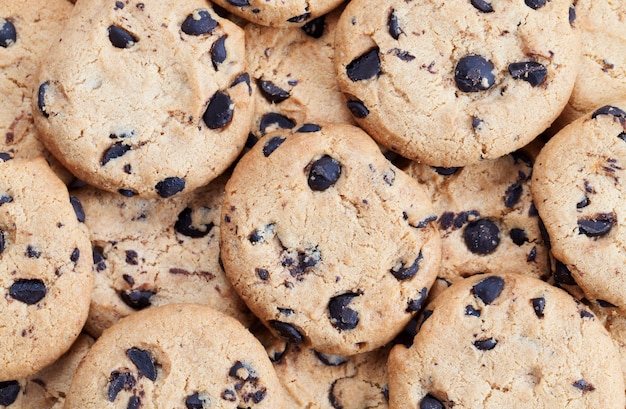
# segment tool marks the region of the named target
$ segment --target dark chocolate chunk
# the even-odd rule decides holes
[[[473,253],[481,255],[489,254],[496,250],[500,242],[498,226],[492,221],[488,219],[479,219],[468,224],[463,233],[464,241],[468,249]]]
[[[187,409],[205,409],[209,407],[210,401],[204,399],[200,397],[199,393],[194,393],[186,398],[185,403]]]
[[[48,118],[50,114],[46,109],[45,98],[46,91],[50,84],[49,81],[46,81],[41,84],[40,85],[38,89],[38,97],[37,102],[38,108],[40,112],[44,117]]]
[[[479,217],[480,215],[478,211],[474,210],[469,210],[471,211],[463,211],[459,213],[455,216],[452,224],[455,230],[461,228],[466,223],[467,223],[471,216],[472,217]]]
[[[481,315],[481,311],[477,309],[470,305],[467,305],[465,308],[465,315],[467,316],[471,316],[480,317]]]
[[[125,4],[121,1],[116,1],[115,4],[114,10],[123,9],[125,6]]]
[[[488,339],[483,339],[474,341],[473,344],[477,349],[485,351],[490,350],[492,350],[497,344],[497,340],[496,340],[492,338],[486,338]]]
[[[260,279],[264,281],[267,281],[269,278],[269,274],[268,270],[261,268],[257,268],[256,267],[255,272],[259,278]]]
[[[232,121],[234,105],[230,98],[225,92],[217,91],[210,99],[206,110],[203,115],[203,120],[210,129],[222,129]]]
[[[544,317],[545,299],[544,297],[539,297],[531,300],[534,311],[538,318],[540,318],[540,319]]]
[[[118,193],[125,197],[132,197],[136,194],[135,193],[133,190],[127,189],[118,189]]]
[[[601,307],[604,308],[617,308],[617,306],[605,300],[600,299],[596,299],[597,304]]]
[[[38,258],[41,256],[41,252],[37,249],[34,247],[30,245],[28,245],[26,251],[26,255],[30,258]]]
[[[16,42],[17,38],[16,29],[14,25],[11,21],[4,19],[0,19],[1,24],[0,29],[0,47],[7,48]]]
[[[555,266],[554,277],[555,283],[559,284],[570,285],[575,285],[577,284],[566,265],[558,260],[555,259]]]
[[[136,251],[132,250],[126,250],[125,253],[125,261],[127,264],[134,265],[138,265],[138,254]]]
[[[419,269],[419,264],[423,257],[421,250],[418,255],[412,264],[406,267],[406,263],[403,261],[398,265],[394,266],[390,271],[395,278],[400,281],[407,280],[411,278],[416,275]]]
[[[609,115],[617,118],[621,121],[626,120],[626,112],[619,108],[614,106],[607,105],[600,108],[593,112],[592,116],[592,120],[593,119],[600,115]]]
[[[11,381],[6,381],[0,382],[0,406],[8,406],[14,403],[17,399],[20,390],[20,386],[18,382],[14,380],[9,380]]]
[[[149,290],[131,290],[129,291],[122,291],[120,294],[120,298],[130,307],[136,310],[141,310],[150,306],[151,304],[150,298],[156,293]]]
[[[290,342],[296,344],[301,344],[304,340],[304,336],[292,325],[281,321],[273,320],[268,321],[270,327],[276,331],[278,335],[286,339]]]
[[[506,207],[510,208],[514,207],[521,197],[523,192],[523,188],[520,182],[515,182],[506,189],[505,193],[505,197],[504,202]]]
[[[504,285],[504,279],[498,276],[490,276],[485,278],[478,282],[473,286],[471,291],[473,295],[481,300],[486,305],[491,304],[500,294],[503,289]]]
[[[584,234],[589,237],[598,237],[606,235],[610,231],[617,220],[616,214],[612,212],[610,213],[599,213],[590,218],[582,218],[578,220],[579,234]]]
[[[477,92],[487,90],[493,86],[495,82],[495,77],[493,72],[495,68],[490,61],[479,55],[472,54],[461,58],[456,65],[454,72],[455,81],[458,88],[464,92]]]
[[[295,122],[289,118],[281,114],[273,112],[271,112],[263,115],[260,121],[260,131],[261,135],[265,134],[267,129],[271,126],[275,126],[280,129],[291,129],[295,127]]]
[[[301,23],[305,21],[310,17],[310,13],[309,12],[305,12],[305,13],[295,16],[292,17],[287,19],[287,22],[299,24],[297,23]]]
[[[471,3],[475,8],[484,13],[490,13],[494,11],[493,7],[492,6],[489,1],[485,0],[471,0]]]
[[[85,215],[84,210],[80,201],[77,197],[73,196],[70,196],[70,202],[73,208],[76,215],[78,221],[82,223],[85,221]]]
[[[293,309],[287,308],[285,308],[277,307],[277,309],[282,315],[286,316],[290,316],[294,314],[295,313]]]
[[[584,309],[581,309],[580,312],[580,317],[583,318],[587,318],[594,319],[594,315],[590,312]]]
[[[620,134],[618,136],[621,140],[626,142],[626,132],[620,132]]]
[[[131,146],[121,142],[117,142],[112,145],[105,151],[101,160],[101,165],[103,166],[110,161],[117,158],[122,156],[131,150]]]
[[[229,372],[229,376],[230,376],[239,380],[258,379],[258,374],[247,364],[240,361],[236,361],[234,365],[230,368]]]
[[[250,5],[248,0],[227,0],[228,3],[234,6],[241,7],[249,6]]]
[[[248,88],[248,92],[250,96],[252,94],[252,90],[249,73],[245,72],[241,74],[231,83],[230,88],[231,88],[239,84],[239,83],[243,83],[247,84]]]
[[[77,248],[75,248],[71,254],[70,256],[70,260],[75,263],[79,260],[80,256],[80,250]]]
[[[548,249],[550,250],[551,246],[550,238],[548,234],[544,224],[540,217],[539,219],[538,217],[538,225],[540,233],[542,240]]]
[[[326,25],[325,22],[325,16],[321,16],[308,22],[300,28],[309,36],[317,39],[321,37],[324,33]]]
[[[348,77],[353,81],[357,81],[369,79],[378,76],[381,72],[379,52],[379,48],[376,47],[369,50],[362,55],[356,58],[346,66],[346,72]]]
[[[573,25],[576,19],[576,14],[575,7],[572,3],[569,8],[569,24],[572,25]]]
[[[355,118],[364,118],[368,116],[369,114],[369,110],[364,104],[364,103],[358,100],[354,99],[351,99],[346,102],[347,107]]]
[[[139,40],[125,29],[120,27],[111,25],[108,29],[108,36],[111,43],[114,47],[123,49],[132,47]]]
[[[131,396],[129,399],[127,406],[127,409],[139,409],[141,406],[141,401],[140,397],[136,396]]]
[[[12,196],[4,194],[2,195],[0,195],[0,206],[6,203],[14,202]]]
[[[328,155],[325,155],[309,164],[310,168],[308,175],[308,184],[311,189],[315,191],[324,191],[336,183],[341,175],[341,166],[338,161]]]
[[[117,396],[120,391],[125,390],[130,391],[135,385],[136,381],[132,373],[126,372],[113,371],[109,378],[109,382],[107,394],[108,398],[110,402],[114,402]]]
[[[211,223],[207,224],[202,224],[200,228],[196,228],[193,224],[192,215],[192,209],[188,207],[179,213],[178,218],[174,226],[175,231],[185,236],[193,238],[200,238],[204,237],[209,234],[215,224]]]
[[[227,51],[225,45],[225,41],[227,38],[227,34],[218,38],[213,44],[210,51],[211,56],[211,60],[214,68],[217,71],[220,64],[226,60],[227,56]]]
[[[144,376],[150,380],[155,381],[157,376],[157,369],[154,361],[151,354],[147,351],[133,347],[125,351],[128,357],[138,369],[139,376]]]
[[[47,290],[45,284],[40,279],[17,279],[11,286],[9,290],[9,295],[13,298],[26,304],[30,305],[35,304],[45,297]]]
[[[181,25],[181,29],[185,34],[197,36],[205,34],[211,34],[218,24],[216,20],[212,18],[208,10],[204,9],[199,9],[188,15]]]
[[[512,228],[509,233],[510,237],[515,244],[519,246],[521,246],[525,243],[529,241],[528,238],[526,231],[522,229],[518,228]]]
[[[388,32],[393,39],[398,40],[401,33],[402,34],[403,33],[402,29],[399,27],[399,23],[394,9],[392,9],[388,17],[387,24]]]
[[[321,130],[321,128],[319,125],[310,123],[304,123],[300,128],[295,131],[298,133],[312,133],[317,132]]]
[[[454,174],[462,168],[460,167],[433,167],[436,173],[443,176],[449,176]]]
[[[0,230],[0,253],[1,255],[4,251],[6,247],[5,241],[4,232],[3,230]]]
[[[275,136],[271,138],[264,144],[264,145],[262,149],[263,155],[266,157],[270,156],[285,140],[286,139],[280,136]]]
[[[404,312],[415,312],[420,310],[426,298],[428,292],[428,288],[424,287],[420,291],[417,297],[408,301],[407,306],[407,307]]]
[[[434,310],[427,310],[423,310],[423,311],[421,315],[421,319],[418,326],[418,331],[426,321],[431,317],[434,312]]]
[[[271,81],[259,79],[257,82],[260,91],[262,95],[268,102],[272,103],[277,104],[289,98],[291,93],[277,86],[273,83]]]
[[[424,228],[430,224],[431,222],[435,222],[437,220],[438,216],[434,215],[432,215],[419,222],[416,226],[411,225],[411,227],[420,228]]]
[[[535,10],[540,8],[540,7],[544,6],[547,1],[548,0],[525,0],[525,4],[529,7]]]
[[[544,82],[548,71],[545,66],[537,62],[528,61],[530,62],[518,62],[509,64],[508,69],[509,72],[514,79],[519,79],[528,82],[533,88]]]
[[[420,404],[419,409],[445,409],[445,407],[443,403],[430,394],[427,394],[420,402]]]
[[[4,162],[5,162],[12,159],[12,157],[10,153],[4,152],[0,152],[0,160]]]
[[[590,200],[589,198],[585,196],[581,201],[576,204],[576,207],[577,209],[581,209],[586,207],[590,204]]]
[[[349,358],[341,355],[326,354],[318,351],[314,351],[315,356],[325,365],[330,366],[339,366],[344,364],[348,362]]]
[[[227,389],[222,392],[221,397],[224,400],[232,402],[236,401],[237,397],[234,391]]]
[[[173,196],[185,189],[185,179],[178,177],[168,177],[159,182],[155,185],[155,189],[159,195],[163,198],[167,198]]]
[[[389,51],[389,52],[399,58],[400,60],[409,62],[415,59],[415,56],[409,53],[408,51],[399,49],[398,48],[394,48],[390,50]]]
[[[594,385],[590,383],[583,379],[581,379],[572,383],[573,386],[578,389],[582,391],[583,393],[588,392],[594,391],[596,389]]]
[[[95,267],[98,272],[102,271],[107,268],[106,267],[105,259],[103,254],[104,250],[102,247],[98,246],[93,246],[92,251],[93,258]]]
[[[329,302],[328,306],[331,324],[336,328],[340,330],[350,330],[356,328],[359,322],[359,316],[358,312],[347,307],[354,298],[359,296],[359,294],[350,292],[345,294],[339,295],[332,298]]]
[[[526,260],[528,262],[534,262],[536,258],[537,253],[537,249],[536,246],[533,246],[533,247],[529,253]]]

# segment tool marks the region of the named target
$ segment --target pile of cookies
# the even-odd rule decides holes
[[[626,408],[626,277],[626,213],[621,186],[626,168],[626,9],[611,0],[350,0],[188,0],[13,0],[0,4],[0,83],[5,101],[0,116],[0,268],[0,408],[320,408],[492,408],[511,407]]]

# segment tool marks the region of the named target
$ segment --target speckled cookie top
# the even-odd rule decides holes
[[[626,240],[625,225],[626,210],[622,182],[626,165],[626,102],[617,102],[602,107],[580,118],[562,130],[549,141],[539,154],[535,165],[531,188],[535,203],[549,235],[554,257],[560,261],[583,291],[588,299],[608,303],[626,310],[626,278],[622,273],[626,260],[624,252]]]
[[[0,328],[0,381],[10,381],[25,378],[55,361],[68,349],[79,334],[86,320],[93,283],[91,249],[84,227],[80,225],[63,182],[53,173],[42,157],[34,160],[15,159],[0,163],[0,285],[3,294],[0,300],[0,314],[2,321]]]
[[[469,1],[453,2],[437,0],[417,1],[392,0],[381,2],[357,0],[349,3],[341,17],[337,28],[335,61],[339,85],[356,120],[380,143],[408,158],[436,166],[463,166],[485,159],[494,159],[524,146],[550,125],[565,105],[574,83],[580,55],[580,36],[569,23],[570,0],[535,0]]]
[[[96,336],[121,318],[144,308],[178,302],[205,304],[239,319],[246,325],[251,322],[252,316],[227,279],[219,261],[219,246],[221,207],[227,174],[190,193],[167,199],[144,199],[136,197],[129,198],[90,187],[85,187],[72,192],[76,204],[82,208],[85,224],[89,229],[95,262],[95,283],[90,312],[86,327],[90,333]]]
[[[206,306],[191,304],[169,304],[169,305],[142,311],[127,317],[105,331],[92,347],[78,368],[66,400],[65,409],[82,408],[140,408],[144,409],[165,408],[219,408],[280,409],[284,408],[282,391],[271,363],[262,345],[236,320]]]
[[[222,209],[221,238],[222,258],[227,275],[250,309],[277,334],[323,352],[348,355],[372,350],[390,341],[420,308],[439,269],[441,243],[434,221],[437,217],[424,190],[418,183],[386,160],[374,142],[359,128],[344,124],[306,124],[294,132],[280,131],[266,135],[238,163],[228,184]]]
[[[518,274],[503,273],[474,276],[455,283],[425,308],[421,326],[411,347],[396,346],[391,352],[388,364],[389,376],[390,408],[493,408],[516,407],[551,408],[623,408],[626,403],[618,350],[603,326],[588,309],[562,290],[534,278]]]
[[[78,177],[97,187],[127,196],[170,197],[206,184],[225,170],[242,150],[249,130],[252,111],[249,76],[244,70],[244,33],[238,26],[218,16],[206,2],[199,0],[186,1],[184,6],[173,0],[132,2],[85,0],[77,4],[57,43],[50,50],[40,70],[33,103],[36,124],[47,147]]]

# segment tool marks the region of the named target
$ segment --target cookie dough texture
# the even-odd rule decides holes
[[[173,0],[130,2],[89,0],[78,2],[59,39],[50,50],[39,72],[33,104],[36,125],[43,141],[53,154],[79,178],[99,188],[129,196],[170,197],[206,184],[224,171],[235,159],[243,148],[250,126],[252,111],[250,78],[245,72],[244,33],[238,26],[218,16],[207,1],[195,0],[182,4]]]
[[[68,350],[79,334],[86,320],[93,283],[91,248],[86,232],[77,219],[64,184],[53,172],[42,157],[30,160],[16,158],[5,162],[0,162],[0,255],[0,288],[3,294],[0,303],[0,314],[2,321],[0,328],[0,381],[9,381],[22,379],[39,371],[53,362]]]
[[[262,345],[236,320],[206,306],[194,304],[169,304],[169,305],[142,311],[127,317],[105,331],[92,347],[77,369],[65,405],[65,409],[82,408],[185,408],[204,407],[229,409],[242,408],[284,408],[282,390],[270,361]]]
[[[401,0],[378,2],[359,0],[348,3],[337,27],[335,62],[339,85],[357,122],[381,144],[410,159],[434,166],[464,166],[485,159],[494,159],[526,145],[549,126],[559,114],[567,102],[578,71],[580,52],[580,33],[569,24],[570,0],[536,1],[507,0],[495,2],[475,1],[452,2],[436,0],[406,2]]]
[[[624,249],[626,238],[622,226],[626,223],[622,183],[626,159],[626,103],[621,102],[604,106],[580,118],[563,129],[548,142],[538,156],[535,164],[531,188],[534,201],[550,238],[552,255],[562,264],[561,271],[569,271],[573,280],[568,284],[577,284],[589,300],[617,306],[623,311],[626,307],[626,280],[622,273],[626,259]]]
[[[552,408],[558,407],[579,408],[601,407],[622,409],[625,405],[624,382],[617,349],[606,330],[591,312],[565,292],[542,281],[520,274],[503,273],[473,276],[454,284],[426,307],[423,322],[412,347],[397,346],[391,351],[388,363],[389,378],[390,408],[491,408],[514,407]]]
[[[344,124],[307,124],[294,132],[280,131],[266,135],[239,161],[227,186],[222,212],[221,237],[222,258],[226,274],[249,307],[275,334],[325,353],[348,355],[370,351],[388,343],[420,308],[439,269],[441,253],[440,238],[434,223],[436,216],[427,194],[418,183],[386,160],[374,142],[359,128]]]
[[[11,0],[0,3],[0,65],[0,91],[3,101],[0,113],[0,153],[12,157],[33,158],[40,155],[45,156],[59,177],[68,183],[71,176],[47,150],[39,140],[33,121],[31,99],[34,91],[37,87],[36,74],[40,62],[58,36],[72,9],[72,4],[66,0]]]
[[[222,176],[206,186],[197,189],[193,192],[167,199],[144,199],[136,197],[129,198],[90,187],[84,187],[71,193],[83,209],[85,222],[89,229],[95,260],[95,284],[86,330],[95,336],[122,318],[140,309],[178,302],[205,304],[237,318],[247,325],[251,322],[252,316],[227,279],[219,261],[219,240],[221,207],[227,176]]]
[[[442,236],[442,265],[439,277],[451,282],[474,274],[505,271],[531,275],[537,278],[546,279],[550,276],[548,249],[542,238],[537,210],[533,204],[530,188],[534,159],[522,149],[500,158],[458,168],[438,168],[413,162],[404,170],[427,188],[438,215],[437,223]]]

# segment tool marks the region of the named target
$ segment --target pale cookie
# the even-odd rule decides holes
[[[227,186],[222,212],[221,239],[222,258],[227,275],[250,309],[277,335],[325,353],[348,355],[370,351],[388,343],[420,309],[439,270],[441,251],[440,237],[434,223],[436,216],[427,194],[417,182],[386,160],[373,140],[357,127],[345,124],[305,124],[294,132],[280,131],[266,135],[239,161]]]
[[[127,196],[170,197],[206,184],[224,171],[236,158],[244,146],[249,129],[252,112],[252,88],[245,67],[243,30],[215,13],[206,1],[192,0],[183,3],[173,0],[154,0],[125,2],[108,0],[85,0],[77,3],[59,41],[50,49],[38,75],[38,88],[33,99],[36,125],[43,141],[53,154],[79,178],[97,187]]]
[[[384,1],[354,0],[348,4],[339,21],[336,34],[335,62],[339,87],[345,94],[348,106],[359,124],[380,143],[407,158],[435,166],[464,166],[485,159],[494,159],[524,146],[547,128],[559,114],[567,102],[577,74],[580,54],[580,33],[571,28],[568,17],[571,0],[544,0],[456,1],[430,0],[418,1],[388,0]]]
[[[82,208],[85,224],[89,229],[93,250],[95,266],[95,285],[86,327],[90,334],[97,336],[105,329],[125,316],[144,308],[178,302],[205,304],[239,319],[246,325],[251,324],[252,316],[227,279],[219,261],[219,240],[221,208],[226,180],[225,175],[193,192],[168,199],[144,199],[136,197],[130,198],[89,187],[71,191],[76,204]]]
[[[626,102],[604,106],[580,118],[560,131],[547,143],[538,156],[535,164],[531,189],[535,203],[550,238],[552,255],[565,266],[560,272],[569,271],[572,279],[569,285],[578,284],[589,300],[611,304],[626,310],[626,278],[621,272],[626,264],[625,243],[626,207],[624,203],[622,182],[626,165]]]
[[[388,362],[390,409],[411,408],[433,409],[454,408],[608,408],[623,409],[626,404],[619,352],[601,322],[581,304],[564,291],[527,275],[505,273],[496,275],[478,275],[456,282],[425,308],[422,323],[411,347],[397,346],[391,351]]]
[[[39,371],[59,358],[72,344],[79,334],[86,320],[93,283],[91,248],[84,226],[80,225],[71,203],[66,187],[50,168],[42,157],[31,160],[15,159],[0,163],[0,287],[2,294],[0,301],[0,316],[2,320],[0,327],[0,381],[12,381],[22,379]]]
[[[105,331],[92,347],[78,367],[65,403],[65,409],[84,408],[140,408],[144,409],[163,408],[283,409],[283,392],[271,363],[261,343],[236,320],[206,306],[191,304],[170,304],[130,315]]]

